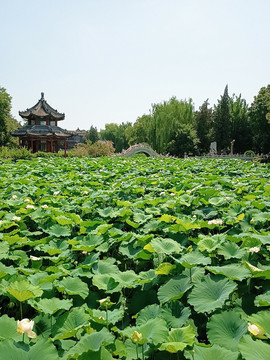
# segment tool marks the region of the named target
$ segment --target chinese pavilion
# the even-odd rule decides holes
[[[11,135],[19,137],[19,145],[25,147],[33,153],[38,152],[36,151],[50,152],[54,153],[61,149],[65,149],[65,157],[66,155],[66,139],[73,135],[58,126],[58,121],[65,119],[65,113],[60,113],[49,105],[44,98],[44,93],[41,93],[41,99],[32,107],[24,111],[19,111],[19,115],[26,120],[28,124],[12,132]]]

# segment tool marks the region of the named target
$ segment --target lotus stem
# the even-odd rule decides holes
[[[52,335],[52,313],[50,316],[50,321],[51,333],[51,337]]]
[[[137,360],[139,360],[138,349],[138,344],[136,342],[136,350]]]
[[[22,306],[22,302],[20,302],[20,311],[21,321],[23,319],[23,315]]]
[[[251,292],[251,278],[248,278],[247,280],[248,294],[252,293]]]
[[[144,354],[144,345],[142,343],[142,359],[144,360],[145,359]]]
[[[108,307],[106,304],[106,326],[108,329]]]

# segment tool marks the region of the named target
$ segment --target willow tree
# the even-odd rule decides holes
[[[187,100],[189,101],[183,100],[179,101],[173,96],[169,101],[157,104],[152,105],[152,120],[151,124],[152,140],[150,145],[159,153],[165,153],[169,151],[169,145],[175,138],[179,132],[180,128],[185,125],[194,126],[194,109],[193,104],[191,99]]]

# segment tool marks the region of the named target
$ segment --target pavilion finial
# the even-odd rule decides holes
[[[41,99],[44,99],[44,92],[41,92]]]

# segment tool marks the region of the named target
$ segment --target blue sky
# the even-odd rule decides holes
[[[68,129],[89,129],[91,125],[101,129],[108,123],[135,122],[138,117],[149,112],[151,104],[169,100],[173,96],[180,100],[192,98],[196,110],[208,98],[211,105],[216,104],[228,83],[230,95],[239,93],[250,104],[263,86],[270,84],[270,20],[270,0],[69,0],[0,0],[0,32],[1,36],[0,83],[12,97],[12,114],[17,120],[21,120],[18,113],[35,104],[44,91],[47,102],[59,111],[66,113],[66,119],[59,125]]]

